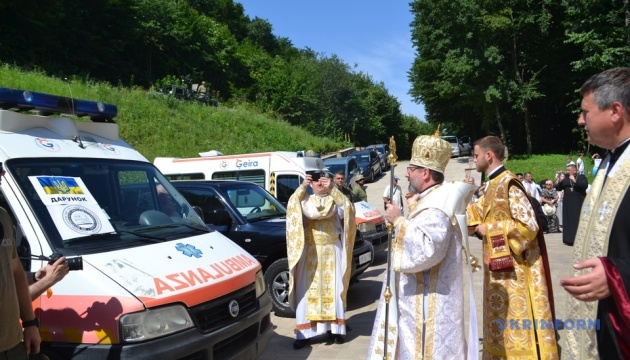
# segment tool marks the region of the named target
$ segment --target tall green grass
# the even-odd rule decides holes
[[[224,106],[213,107],[193,102],[182,101],[157,93],[137,88],[126,88],[105,83],[73,78],[67,82],[62,79],[47,76],[37,71],[23,71],[8,65],[0,65],[0,86],[34,91],[115,104],[118,108],[118,115],[114,120],[119,126],[120,136],[138,150],[150,161],[159,156],[182,157],[197,157],[198,153],[210,150],[218,150],[226,154],[232,154],[271,151],[281,151],[312,150],[323,153],[349,147],[345,143],[315,136],[278,118],[257,111],[254,106],[247,104],[237,104],[230,107]]]
[[[347,148],[349,144],[315,136],[300,128],[294,127],[284,121],[259,111],[250,104],[237,104],[214,107],[191,102],[182,101],[157,93],[137,88],[126,88],[88,80],[73,78],[67,82],[63,79],[45,76],[42,72],[20,70],[8,65],[0,65],[0,87],[9,87],[110,103],[118,105],[118,116],[114,119],[119,126],[121,137],[133,146],[152,162],[157,156],[182,157],[196,157],[200,151],[218,150],[226,154],[233,154],[270,151],[290,151],[311,149],[322,153]],[[555,177],[556,171],[565,171],[566,155],[552,154],[548,155],[534,155],[529,158],[513,154],[505,166],[514,173],[531,171],[536,181]],[[591,183],[593,178],[590,174],[593,164],[590,158],[585,157],[587,177]]]

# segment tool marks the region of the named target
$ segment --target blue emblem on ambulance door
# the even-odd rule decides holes
[[[200,249],[195,248],[195,246],[188,244],[184,245],[183,243],[178,243],[176,246],[176,250],[180,251],[181,252],[185,255],[189,257],[201,258],[203,253]]]

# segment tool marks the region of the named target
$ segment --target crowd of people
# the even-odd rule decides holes
[[[444,172],[452,151],[449,143],[436,136],[419,136],[413,143],[411,160],[406,173],[410,186],[406,195],[408,214],[404,216],[399,203],[398,188],[384,192],[385,217],[394,229],[387,270],[367,353],[367,359],[448,358],[477,358],[474,338],[467,342],[464,327],[464,307],[463,275],[465,268],[475,263],[465,250],[467,235],[474,235],[483,241],[483,358],[559,359],[560,354],[553,292],[544,232],[562,232],[564,244],[574,246],[573,276],[561,279],[561,287],[570,294],[566,319],[577,321],[600,320],[600,327],[567,327],[567,346],[561,350],[571,359],[613,359],[630,358],[629,306],[630,266],[628,262],[630,223],[623,221],[625,210],[630,211],[630,158],[627,146],[630,141],[630,68],[614,68],[593,76],[582,87],[582,111],[577,124],[583,126],[591,143],[610,152],[596,164],[597,172],[592,186],[586,181],[583,154],[574,162],[568,157],[565,172],[560,172],[555,179],[544,179],[537,184],[530,171],[519,177],[504,167],[505,147],[496,136],[487,136],[474,142],[474,162],[477,172],[487,173],[488,179],[479,188],[468,182],[444,182]],[[296,295],[296,349],[304,346],[310,337],[327,332],[334,341],[345,332],[345,291],[343,260],[347,243],[342,226],[352,214],[344,196],[325,180],[307,179],[294,196],[289,212],[295,212],[298,236],[286,238],[293,255],[291,289]],[[325,266],[337,269],[333,287],[321,288],[320,271],[311,269]],[[326,246],[334,246],[332,265],[318,263]],[[314,196],[306,193],[307,186],[313,187]],[[323,242],[315,240],[318,235],[328,239]],[[312,225],[321,221],[330,225]]]

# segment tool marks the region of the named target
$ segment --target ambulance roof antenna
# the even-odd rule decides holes
[[[75,115],[74,104],[74,98],[71,89],[69,81],[67,77],[65,77],[64,80],[65,81],[69,91],[70,95],[70,103],[71,111],[72,115]],[[78,133],[77,134],[73,139],[73,141],[78,142],[80,148],[84,149],[85,147],[82,143],[81,139]]]

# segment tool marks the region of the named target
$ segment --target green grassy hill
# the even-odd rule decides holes
[[[138,150],[151,161],[157,156],[184,157],[197,157],[199,152],[218,150],[226,154],[232,154],[271,151],[291,151],[309,149],[323,153],[348,147],[353,145],[314,136],[303,129],[291,126],[287,122],[259,112],[254,106],[246,104],[224,105],[216,107],[178,100],[137,88],[115,87],[105,83],[84,81],[73,79],[68,83],[61,79],[48,77],[38,72],[25,72],[7,65],[0,65],[0,86],[54,94],[115,104],[118,108],[118,115],[115,120],[120,130],[120,136]],[[566,155],[546,154],[529,157],[512,156],[506,165],[513,173],[531,171],[537,181],[555,176],[556,170],[564,171]],[[592,161],[590,156],[586,158],[587,176],[591,182]]]
[[[115,120],[119,127],[121,137],[133,146],[151,161],[157,156],[186,157],[197,157],[199,152],[218,150],[226,154],[232,154],[271,151],[291,151],[309,149],[322,153],[348,147],[347,144],[315,136],[284,121],[259,112],[251,105],[241,104],[213,107],[191,102],[177,100],[158,93],[148,92],[142,89],[115,87],[105,83],[83,81],[72,78],[68,84],[62,79],[49,77],[37,72],[25,72],[7,65],[0,65],[0,87],[8,87],[115,104],[118,108],[118,115]]]

